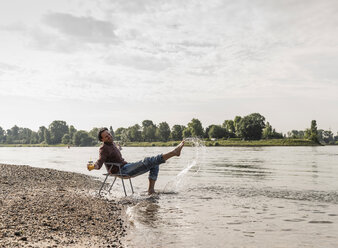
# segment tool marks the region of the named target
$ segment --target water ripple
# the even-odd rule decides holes
[[[330,203],[338,204],[338,191],[316,191],[310,190],[306,191],[290,190],[266,188],[259,188],[251,187],[247,188],[241,187],[233,187],[211,186],[207,187],[203,187],[199,188],[199,190],[211,193],[226,195],[230,197],[234,195],[247,198],[257,197],[261,196],[271,198],[277,198],[290,200],[307,201],[312,201]],[[188,190],[195,191],[196,188]]]

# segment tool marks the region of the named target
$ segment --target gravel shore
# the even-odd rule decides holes
[[[124,216],[121,205],[114,201],[101,198],[94,195],[101,183],[86,175],[47,169],[35,168],[28,166],[23,166],[0,164],[0,247],[123,247],[121,239],[126,233],[126,227],[123,220]]]

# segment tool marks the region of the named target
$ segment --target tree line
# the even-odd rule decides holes
[[[153,142],[160,141],[165,142],[171,140],[178,141],[188,137],[198,137],[206,139],[233,139],[248,140],[271,139],[279,139],[286,138],[286,136],[276,131],[269,123],[265,121],[265,117],[258,113],[253,113],[243,117],[237,116],[232,120],[225,120],[222,125],[213,125],[203,128],[201,121],[194,118],[186,125],[174,125],[170,128],[167,122],[162,122],[157,125],[150,120],[144,120],[141,125],[137,124],[126,128],[122,127],[118,128],[114,131],[111,125],[109,130],[116,141],[125,142]],[[62,144],[78,146],[92,146],[98,144],[97,134],[100,128],[96,127],[89,131],[82,130],[78,130],[72,125],[68,125],[65,121],[59,120],[55,120],[47,127],[41,126],[37,132],[33,131],[28,128],[22,128],[15,125],[11,129],[5,130],[0,127],[0,144],[46,144],[51,145],[58,144]],[[287,133],[289,138],[294,138],[309,139],[318,142],[323,142],[332,144],[338,141],[338,132],[336,137],[331,131],[317,130],[317,122],[313,120],[309,129],[302,131],[293,130]]]
[[[319,142],[327,144],[338,144],[338,131],[336,137],[331,130],[327,130],[319,129],[317,131],[317,138]],[[294,130],[290,131],[287,133],[288,137],[296,139],[308,139],[311,135],[308,128],[304,131],[300,130]]]

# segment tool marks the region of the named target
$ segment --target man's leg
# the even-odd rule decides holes
[[[154,187],[158,176],[159,170],[159,165],[156,165],[152,167],[149,172],[149,175],[148,180],[149,178],[148,194],[150,195],[155,193],[155,191]]]
[[[180,156],[181,151],[184,145],[184,141],[182,141],[175,149],[168,153],[152,157],[148,157],[141,161],[134,163],[129,163],[123,166],[121,170],[122,174],[125,174],[133,177],[148,172],[146,171],[150,171],[149,178],[149,182],[148,193],[151,194],[155,192],[154,190],[154,186],[156,181],[159,169],[159,164],[163,163],[170,158],[176,156]]]
[[[184,145],[184,141],[185,143],[184,139],[175,149],[168,153],[164,154],[163,153],[163,158],[165,161],[171,158],[172,157],[176,156],[180,156],[181,151]]]
[[[148,194],[154,194],[155,192],[154,188],[156,181],[159,169],[159,165],[157,165],[150,169],[149,177],[149,181]],[[184,141],[182,141],[175,149],[168,153],[162,155],[164,161],[165,161],[172,157],[176,156],[180,156],[181,151],[184,145]]]
[[[157,181],[149,178],[149,182],[148,193],[150,195],[155,193],[154,187],[156,182]]]
[[[152,157],[146,157],[143,161],[139,161],[134,163],[129,163],[123,166],[121,170],[122,174],[125,174],[133,177],[145,173],[151,169],[152,167],[163,163],[170,158],[176,156],[180,156],[181,151],[184,145],[184,141],[182,141],[175,149],[168,153],[159,155]]]

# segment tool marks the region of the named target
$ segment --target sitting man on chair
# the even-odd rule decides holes
[[[154,187],[156,182],[159,170],[159,165],[163,163],[170,158],[176,156],[180,156],[181,151],[184,145],[184,141],[181,142],[176,148],[169,152],[164,154],[160,154],[156,156],[151,157],[147,157],[140,161],[133,163],[128,163],[123,159],[120,151],[116,145],[113,141],[113,136],[109,133],[107,128],[103,128],[99,130],[98,139],[103,142],[99,150],[99,159],[95,163],[94,168],[87,167],[89,170],[94,169],[100,170],[104,162],[115,163],[121,163],[121,174],[133,177],[143,174],[149,171],[149,181],[148,194],[152,194],[155,193]],[[119,173],[117,166],[110,171],[113,174]],[[107,171],[112,168],[110,168],[106,165]]]

